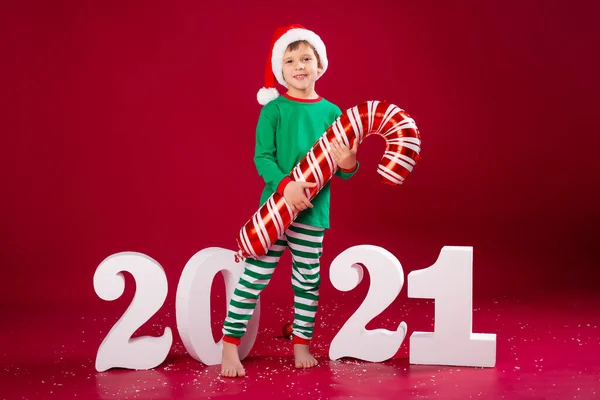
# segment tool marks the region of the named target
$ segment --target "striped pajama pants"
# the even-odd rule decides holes
[[[223,334],[235,338],[243,337],[248,322],[252,315],[261,292],[268,284],[277,265],[286,247],[290,249],[292,260],[292,285],[294,292],[294,306],[295,310],[293,328],[293,332],[297,337],[310,340],[312,338],[319,297],[320,273],[320,265],[319,260],[322,253],[322,243],[324,235],[324,229],[297,223],[292,223],[288,230],[278,238],[265,255],[256,260],[251,258],[247,258],[244,272],[239,281],[232,296],[223,328]]]

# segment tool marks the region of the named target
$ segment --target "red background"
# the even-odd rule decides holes
[[[361,6],[329,2],[288,5],[278,1],[257,3],[249,2],[74,2],[17,1],[3,4],[0,14],[1,144],[2,219],[0,254],[2,269],[0,304],[4,310],[81,305],[96,308],[100,314],[108,306],[93,293],[92,278],[97,265],[113,252],[136,251],[149,255],[163,265],[169,282],[169,302],[173,302],[180,273],[191,255],[204,248],[218,246],[234,250],[237,232],[257,209],[262,182],[253,165],[254,131],[260,108],[255,96],[261,86],[271,37],[276,27],[298,22],[317,32],[326,43],[331,67],[317,85],[317,92],[344,110],[366,100],[386,99],[405,109],[417,122],[422,138],[422,159],[404,185],[394,188],[381,185],[375,168],[385,148],[381,139],[368,139],[359,150],[360,171],[351,181],[332,183],[332,229],[326,233],[323,259],[323,293],[332,300],[337,296],[328,279],[328,265],[335,256],[352,245],[369,244],[384,247],[398,257],[406,273],[433,265],[443,245],[474,246],[474,290],[476,299],[491,296],[540,296],[564,290],[595,290],[600,275],[595,250],[599,217],[598,118],[599,66],[598,6],[566,1],[532,2],[416,2],[370,1]],[[283,264],[262,299],[269,305],[290,294],[288,264]],[[406,285],[398,302],[405,302]]]

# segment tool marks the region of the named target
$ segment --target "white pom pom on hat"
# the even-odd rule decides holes
[[[265,74],[264,87],[259,90],[257,94],[257,100],[263,106],[280,96],[275,86],[275,79],[284,87],[288,86],[283,77],[282,69],[284,53],[289,45],[295,41],[304,40],[310,43],[315,49],[319,56],[322,68],[321,77],[327,69],[328,63],[325,44],[318,35],[298,24],[293,24],[288,26],[278,28],[275,33],[272,42],[269,56],[265,70]]]
[[[258,91],[257,95],[257,99],[260,105],[265,105],[279,96],[279,93],[276,88],[272,87],[271,88],[263,87]]]

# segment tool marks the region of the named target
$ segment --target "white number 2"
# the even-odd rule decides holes
[[[364,273],[361,264],[367,268],[371,280],[369,289],[366,297],[361,305],[342,327],[331,343],[329,353],[330,359],[335,360],[345,356],[373,362],[380,362],[391,358],[399,349],[405,337],[407,330],[407,325],[403,320],[396,331],[391,331],[384,329],[367,330],[366,325],[376,316],[386,309],[399,294],[404,283],[404,274],[400,262],[388,251],[379,247],[367,245],[362,245],[347,249],[335,258],[330,267],[330,279],[334,287],[342,291],[349,291],[355,288],[362,280]]]
[[[94,274],[94,288],[98,296],[104,300],[112,301],[118,298],[124,293],[125,281],[122,271],[126,271],[132,274],[136,284],[136,291],[133,299],[129,307],[109,332],[99,347],[96,360],[96,369],[100,372],[116,367],[132,369],[148,369],[156,367],[165,360],[173,341],[171,329],[166,327],[161,337],[144,336],[130,339],[134,332],[160,309],[166,299],[168,288],[165,273],[161,265],[151,258],[141,253],[123,252],[110,256],[99,265]]]

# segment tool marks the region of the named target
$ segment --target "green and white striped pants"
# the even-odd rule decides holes
[[[245,259],[246,266],[244,272],[235,289],[230,302],[223,329],[224,335],[236,338],[242,337],[245,333],[247,324],[253,313],[261,291],[267,286],[278,263],[286,247],[290,249],[292,260],[292,285],[294,292],[294,306],[295,310],[293,328],[294,335],[304,339],[312,338],[319,297],[320,273],[320,265],[319,260],[322,253],[322,243],[324,235],[324,229],[293,222],[286,232],[272,245],[267,254],[256,260],[249,258]]]

